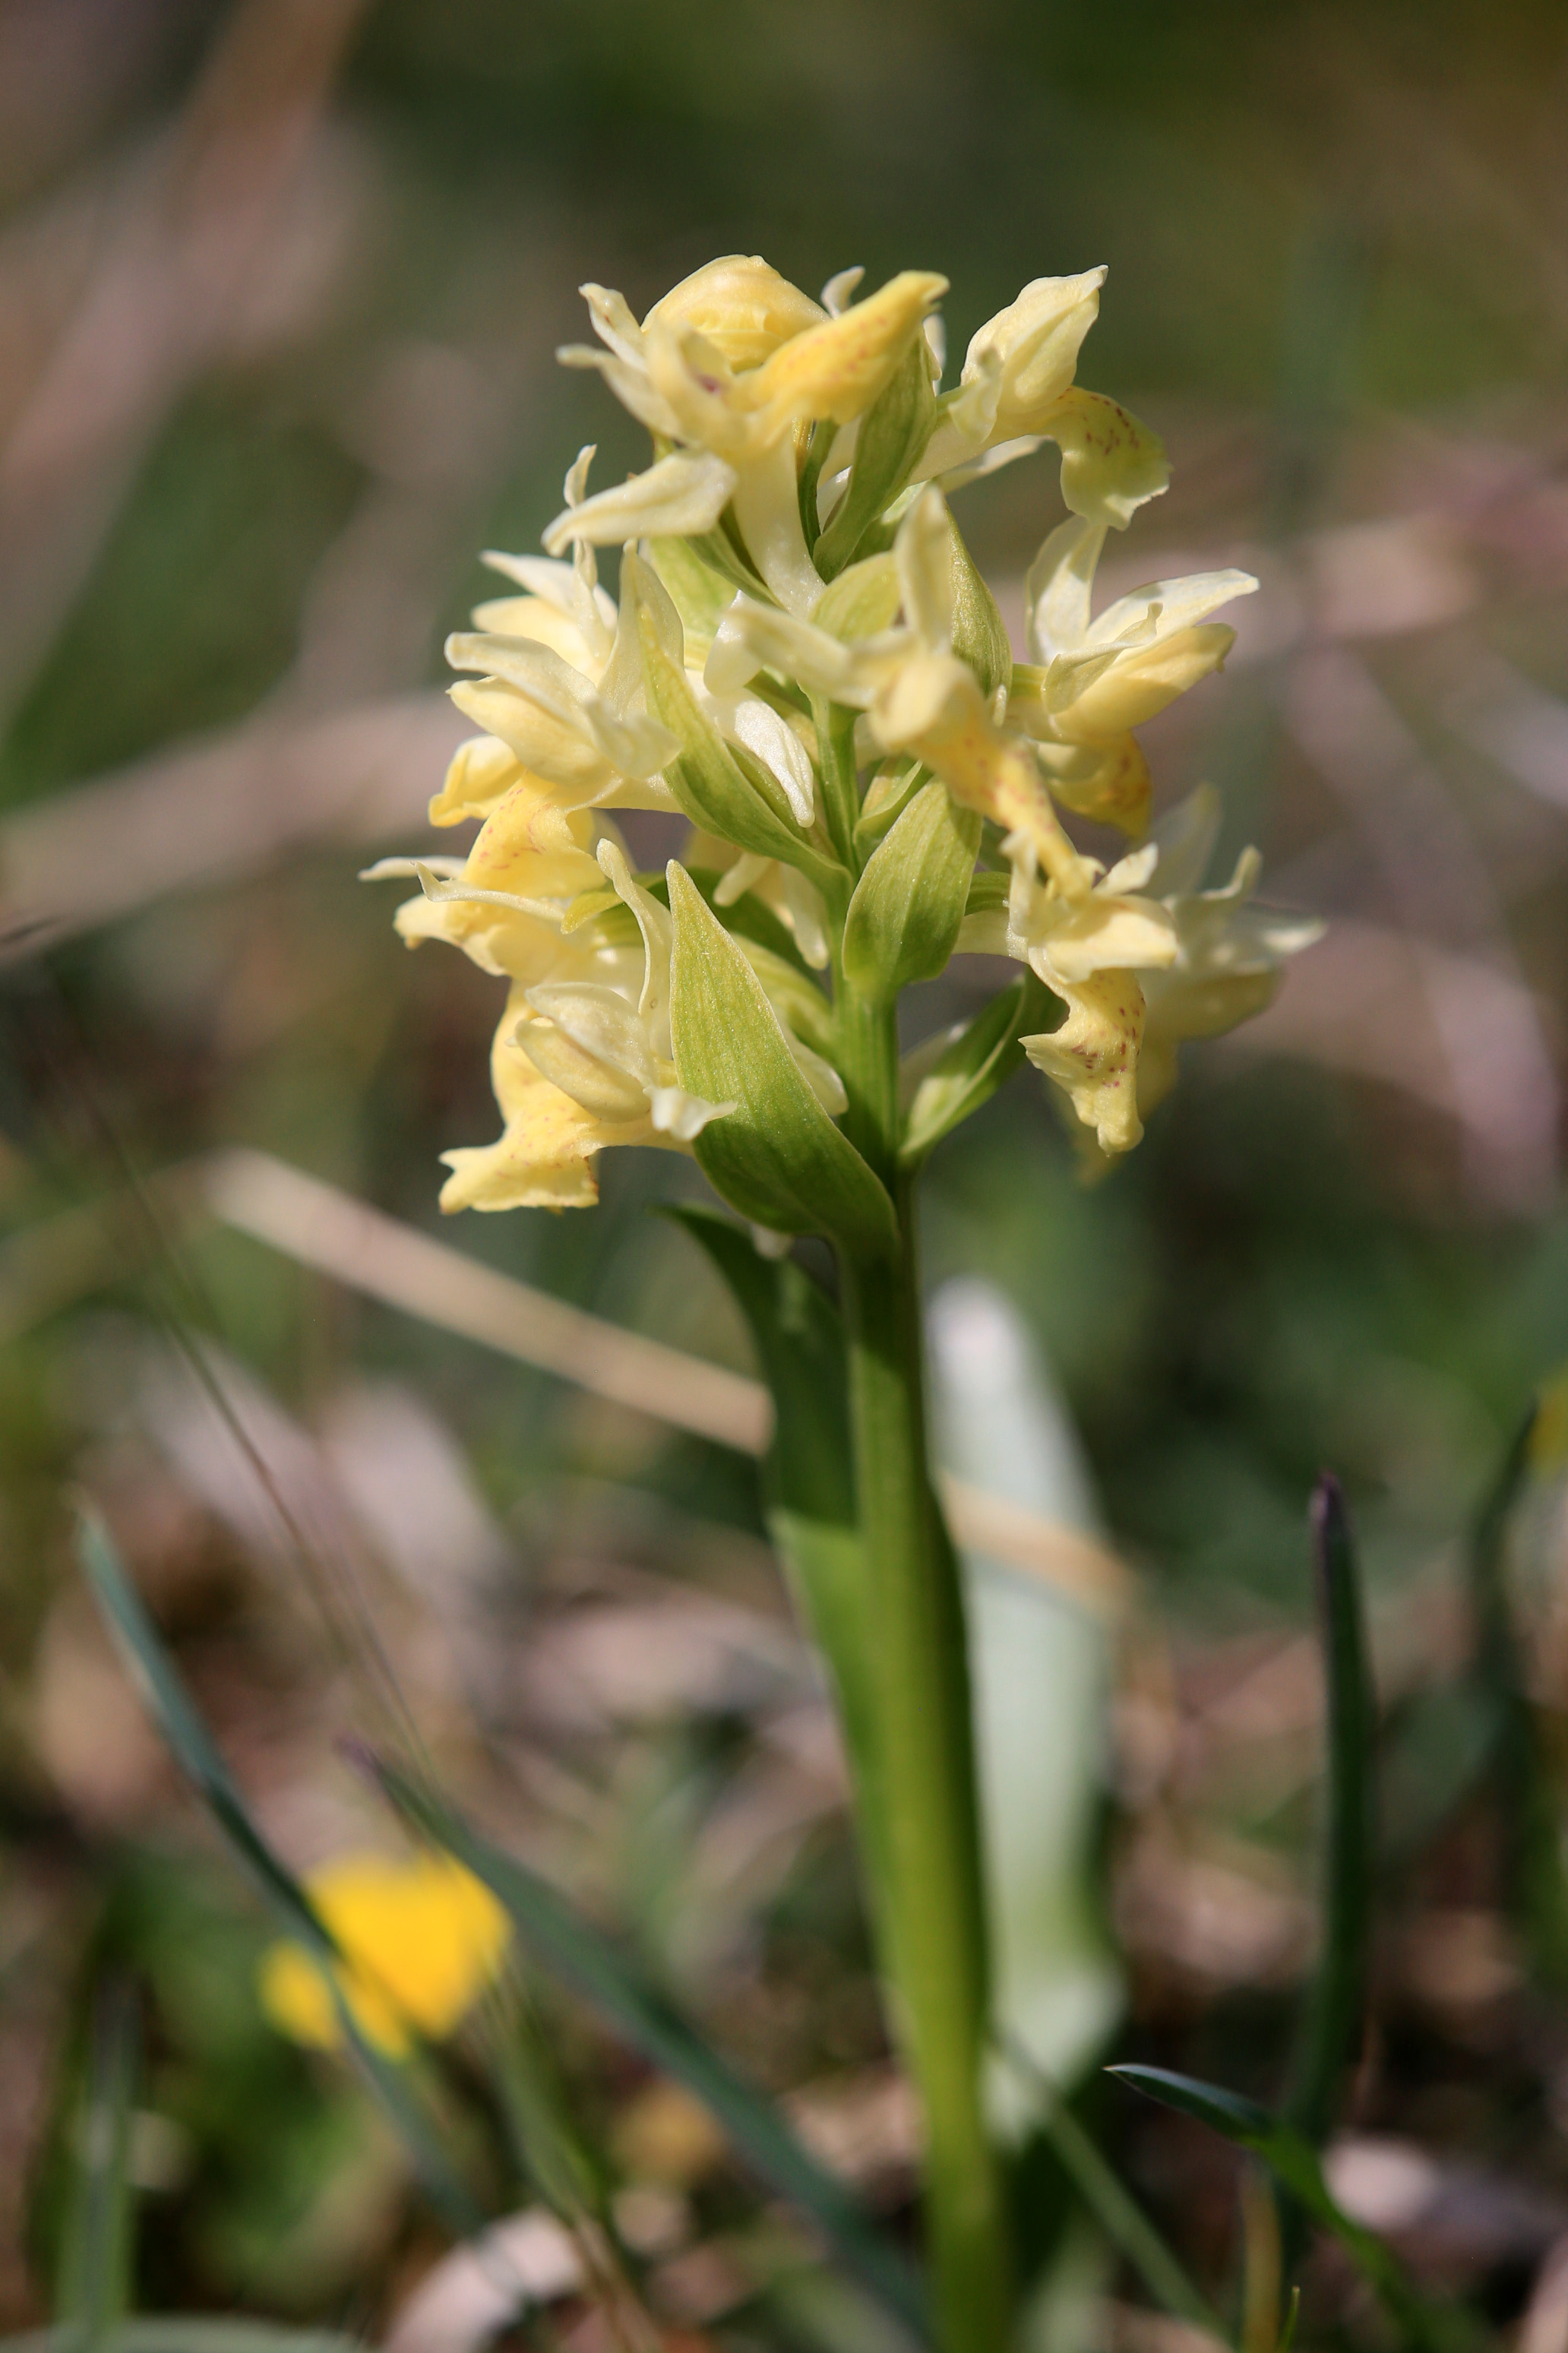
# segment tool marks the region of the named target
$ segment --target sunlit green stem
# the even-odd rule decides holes
[[[987,1964],[964,1620],[955,1561],[940,1520],[926,1455],[919,1284],[910,1183],[897,1175],[898,1061],[894,1008],[867,1000],[840,984],[837,994],[839,1065],[850,1100],[846,1128],[896,1196],[901,1240],[896,1255],[874,1259],[841,1255],[858,1517],[867,1559],[877,1645],[878,1732],[886,1815],[880,1913],[906,2057],[925,2111],[927,2229],[939,2337],[944,2353],[1005,2353],[1010,2338],[1014,2288],[1001,2173],[984,2118],[982,2073],[987,2030]]]
[[[853,845],[854,828],[860,811],[854,740],[857,713],[851,709],[814,696],[813,707],[818,742],[824,804],[827,827],[839,858],[851,871],[858,870]]]

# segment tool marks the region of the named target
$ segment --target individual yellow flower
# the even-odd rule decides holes
[[[735,371],[757,369],[783,344],[821,322],[828,312],[759,257],[728,256],[705,264],[661,298],[649,311],[644,327],[651,329],[656,323],[700,333]],[[591,297],[601,290],[584,290]]]
[[[1016,667],[1007,705],[1007,723],[1035,739],[1057,797],[1077,812],[1140,835],[1147,826],[1150,775],[1131,733],[1222,663],[1235,639],[1235,629],[1205,618],[1220,605],[1256,590],[1256,579],[1233,568],[1150,584],[1118,599],[1095,620],[1089,616],[1093,580],[1107,526],[1075,518],[1050,533],[1025,583],[1031,667]]]
[[[620,840],[613,822],[591,808],[561,809],[549,785],[523,771],[489,810],[466,860],[388,858],[365,871],[366,881],[416,875],[423,884],[421,893],[397,908],[395,927],[412,947],[435,938],[460,947],[483,971],[531,983],[578,966],[598,944],[592,934],[574,946],[561,930],[567,911],[583,892],[601,889],[604,878],[595,854],[602,840]]]
[[[1224,1034],[1264,1009],[1279,992],[1286,960],[1314,944],[1325,931],[1321,919],[1252,903],[1262,861],[1257,849],[1243,849],[1229,884],[1209,892],[1199,888],[1217,839],[1221,817],[1219,795],[1205,784],[1155,827],[1151,839],[1158,859],[1149,886],[1170,913],[1176,934],[1176,955],[1168,964],[1142,976],[1148,1010],[1139,1069],[1139,1109],[1145,1116],[1174,1086],[1180,1044]]]
[[[965,952],[1003,953],[1026,963],[1068,1006],[1068,1018],[1056,1030],[1022,1040],[1031,1061],[1061,1090],[1084,1136],[1091,1170],[1140,1142],[1143,1120],[1174,1084],[1178,1050],[1183,1040],[1219,1035],[1263,1008],[1278,989],[1285,960],[1321,935],[1320,922],[1250,903],[1261,862],[1256,850],[1243,851],[1230,885],[1211,892],[1197,889],[1213,851],[1219,821],[1218,796],[1204,786],[1161,823],[1149,841],[1098,880],[1087,896],[1072,899],[1038,879],[1032,844],[1017,835],[1005,843],[1013,872],[1006,908],[967,919],[958,944]]]
[[[868,299],[828,314],[758,259],[731,257],[700,270],[654,306],[640,327],[620,294],[593,285],[583,289],[603,349],[569,345],[559,354],[565,364],[597,368],[626,406],[657,437],[679,446],[639,478],[562,512],[544,535],[552,554],[585,535],[602,545],[672,532],[701,535],[731,504],[750,562],[771,594],[790,612],[808,613],[824,588],[806,545],[797,491],[797,441],[813,420],[849,423],[869,408],[892,378],[947,280],[931,272],[905,271]]]
[[[516,977],[492,1049],[492,1076],[504,1123],[503,1136],[489,1147],[458,1147],[442,1155],[452,1173],[440,1196],[443,1209],[591,1206],[598,1194],[590,1161],[608,1145],[646,1144],[686,1150],[709,1120],[726,1115],[731,1106],[710,1104],[682,1091],[676,1078],[669,1032],[670,916],[636,881],[618,844],[606,839],[599,844],[598,867],[637,923],[634,947],[601,919],[563,938],[555,966],[542,978]],[[504,955],[519,935],[501,931],[488,953]],[[442,907],[462,907],[460,883]]]
[[[306,1947],[289,1939],[274,1943],[261,1957],[258,1988],[263,2009],[275,2026],[296,2042],[328,2050],[341,2047],[344,2035],[334,1983],[359,2030],[373,2045],[395,2059],[405,2055],[416,2035],[437,2041],[449,2035],[479,1996],[501,1973],[510,1933],[507,1914],[487,1887],[451,1859],[425,1853],[406,1860],[363,1853],[342,1857],[305,1877],[305,1891],[342,1956],[329,1972]]]
[[[563,910],[558,944],[550,951],[551,910],[480,894],[470,900],[466,881],[426,882],[437,894],[434,921],[487,968],[517,973],[492,1048],[492,1080],[504,1124],[501,1138],[487,1146],[456,1148],[442,1155],[452,1173],[440,1195],[442,1209],[588,1207],[598,1198],[592,1161],[608,1145],[641,1145],[687,1151],[705,1126],[731,1110],[689,1093],[677,1082],[669,1028],[671,919],[667,906],[633,877],[619,842],[607,838],[599,843],[597,863],[615,897],[568,933]],[[771,951],[745,941],[742,945],[781,1020],[791,1052],[819,1101],[835,1116],[847,1101],[837,1073],[802,1029],[826,1037],[828,1008],[814,986]],[[460,931],[472,905],[474,930]],[[541,975],[530,973],[552,954]]]
[[[1060,1028],[1023,1040],[1030,1060],[1064,1092],[1076,1121],[1091,1131],[1101,1153],[1119,1153],[1135,1146],[1142,1134],[1138,1097],[1139,1052],[1145,1027],[1145,999],[1139,976],[1173,962],[1178,952],[1176,926],[1171,912],[1143,893],[1159,855],[1153,844],[1133,854],[1071,896],[1039,877],[1033,841],[1016,833],[1004,845],[1013,869],[1006,912],[968,920],[959,940],[962,950],[1005,953],[1026,963],[1068,1008]]]
[[[1063,498],[1073,514],[1124,529],[1138,507],[1168,487],[1169,470],[1161,441],[1118,403],[1073,384],[1079,349],[1096,316],[1106,270],[1100,268],[1077,277],[1036,280],[973,337],[958,387],[939,403],[937,423],[915,473],[918,480],[942,479],[949,489],[1033,452],[1047,438],[1059,446]]]
[[[582,289],[605,350],[569,345],[559,353],[564,364],[598,369],[631,412],[657,436],[712,453],[737,469],[750,465],[806,421],[829,418],[847,424],[871,406],[888,384],[931,307],[946,290],[947,280],[930,272],[904,271],[873,295],[830,316],[758,258],[729,257],[700,270],[656,304],[639,327],[620,294],[592,285]]]

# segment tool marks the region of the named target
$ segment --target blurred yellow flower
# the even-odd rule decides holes
[[[305,1878],[305,1890],[344,1957],[331,1973],[360,2031],[377,2048],[394,2058],[405,2056],[416,2034],[436,2041],[447,2037],[500,1970],[510,1933],[506,1913],[487,1887],[456,1862],[431,1854],[402,1859],[375,1854],[342,1856]],[[344,2036],[337,2000],[326,1970],[302,1945],[280,1939],[263,1954],[258,1978],[262,2007],[272,2023],[294,2041],[324,2050],[341,2048]]]

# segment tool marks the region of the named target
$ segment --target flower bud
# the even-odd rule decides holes
[[[732,370],[758,368],[780,346],[825,321],[824,309],[759,257],[729,256],[710,262],[681,281],[652,307],[644,322],[645,333],[658,322],[678,331],[694,330],[717,349]]]

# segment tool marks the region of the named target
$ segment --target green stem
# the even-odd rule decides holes
[[[875,1664],[886,1879],[879,1906],[906,2058],[924,2107],[927,2229],[939,2337],[944,2353],[1006,2353],[1015,2306],[1002,2175],[983,2113],[983,2067],[988,2031],[988,1969],[965,1630],[957,1567],[932,1490],[926,1453],[920,1302],[910,1184],[898,1176],[897,1035],[893,1008],[868,1003],[837,977],[839,1064],[850,1102],[845,1128],[896,1195],[901,1240],[897,1256],[872,1260],[840,1254],[858,1502],[878,1644]]]
[[[852,709],[813,696],[813,711],[817,737],[826,820],[837,854],[852,876],[859,872],[852,840],[860,806],[854,739],[857,712]]]

